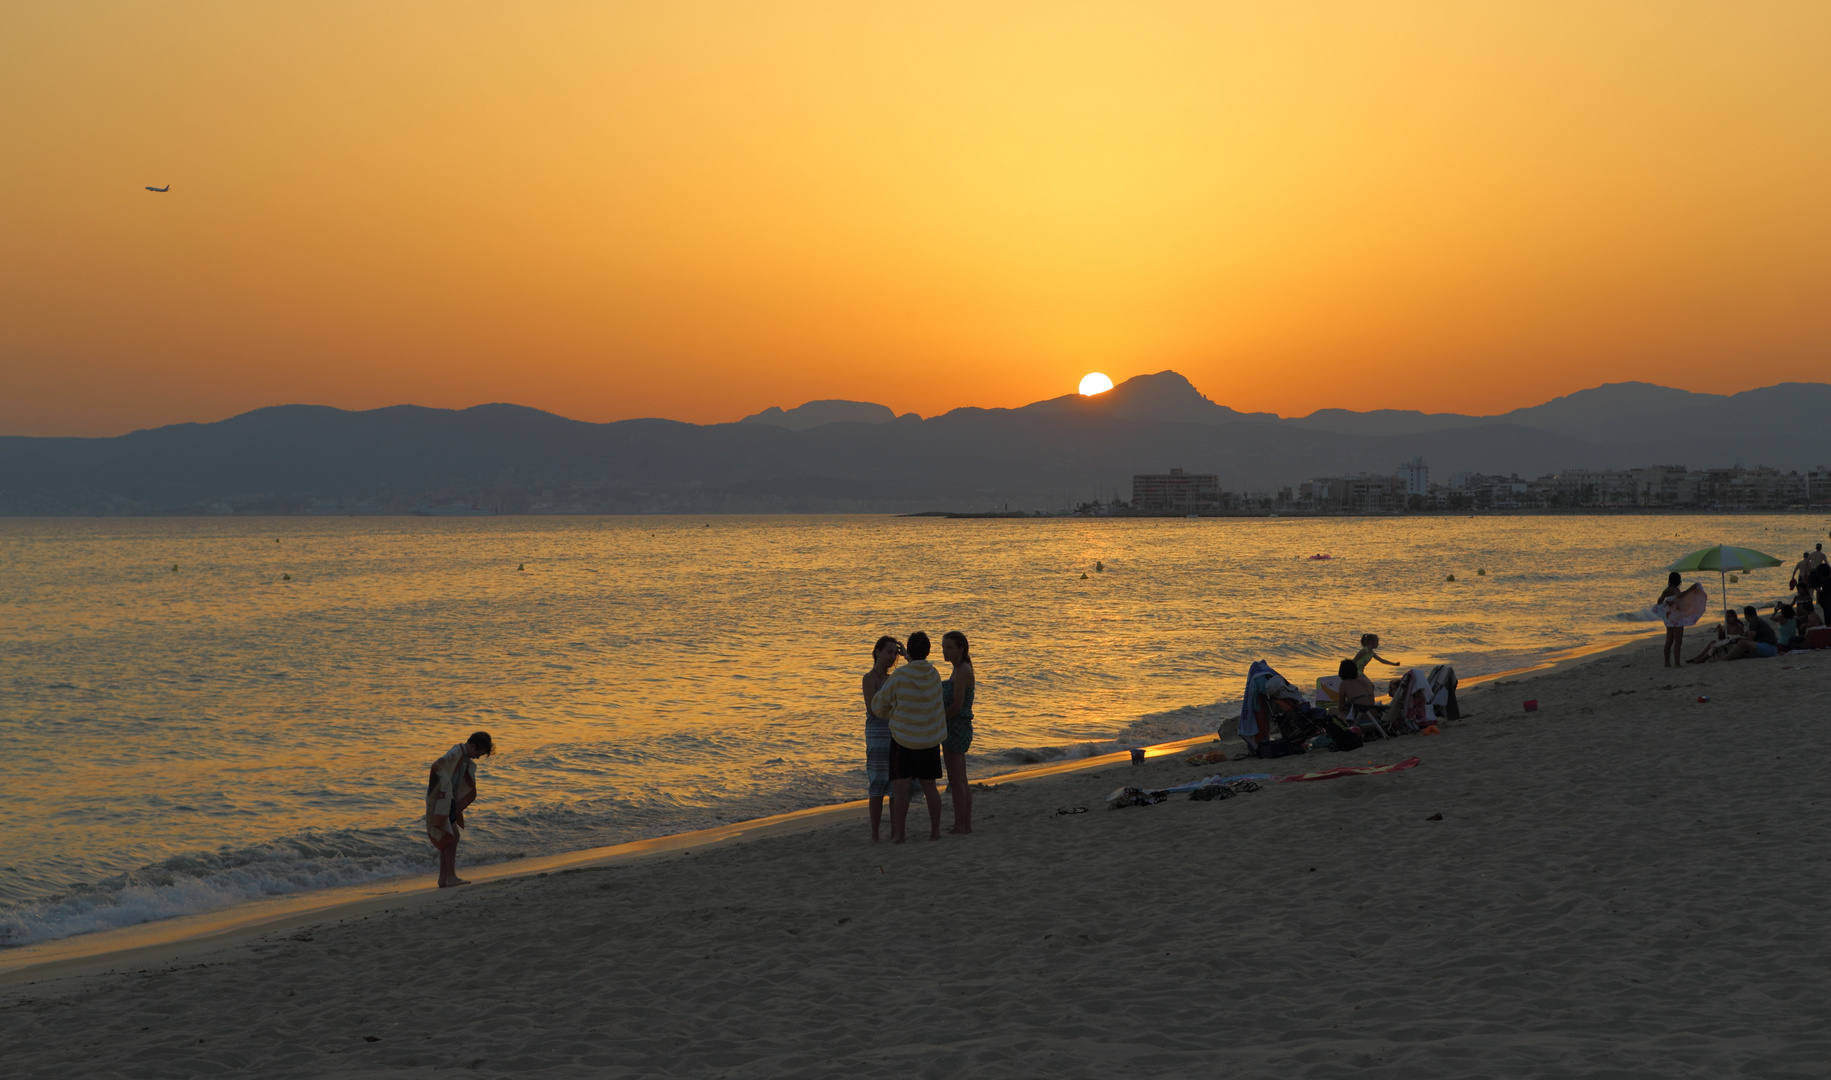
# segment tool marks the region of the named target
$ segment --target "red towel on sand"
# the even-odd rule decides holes
[[[1413,757],[1405,760],[1385,765],[1375,766],[1343,767],[1312,773],[1288,775],[1280,779],[1280,783],[1331,779],[1357,775],[1366,775],[1395,772],[1413,768],[1420,764],[1420,758]]]

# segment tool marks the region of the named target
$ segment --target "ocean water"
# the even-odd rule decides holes
[[[1655,631],[1645,611],[1663,585],[1661,566],[1687,551],[1721,541],[1794,557],[1820,535],[1817,520],[1797,517],[1562,517],[1288,520],[946,520],[873,517],[349,519],[0,519],[0,944],[17,945],[434,867],[420,821],[426,764],[477,727],[492,731],[501,750],[485,762],[462,858],[469,863],[593,847],[863,796],[862,677],[878,634],[959,629],[970,635],[979,678],[974,773],[1209,732],[1237,699],[1247,664],[1265,657],[1302,684],[1333,671],[1364,630],[1383,634],[1382,654],[1412,664],[1451,662],[1466,676],[1516,668],[1562,651]],[[1735,602],[1772,600],[1785,588],[1784,566],[1730,586]]]

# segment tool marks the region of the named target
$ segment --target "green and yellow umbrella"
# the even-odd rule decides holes
[[[1727,599],[1726,574],[1739,573],[1759,568],[1782,566],[1781,560],[1753,549],[1723,545],[1719,545],[1692,552],[1668,566],[1667,570],[1684,572],[1713,571],[1719,572],[1723,590],[1724,608],[1733,610]]]

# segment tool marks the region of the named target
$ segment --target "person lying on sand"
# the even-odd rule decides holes
[[[431,765],[426,796],[426,818],[429,842],[440,852],[439,887],[451,887],[470,883],[456,875],[456,856],[465,810],[477,797],[475,760],[493,754],[493,742],[488,732],[478,731],[469,736],[465,742],[455,745]]]

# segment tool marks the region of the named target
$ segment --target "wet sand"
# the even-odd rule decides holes
[[[0,988],[0,1054],[11,1076],[121,1075],[412,1076],[460,1067],[485,1075],[702,1076],[1184,1075],[1213,1070],[1266,1076],[1820,1075],[1831,1051],[1821,1018],[1831,982],[1831,933],[1818,910],[1831,876],[1820,829],[1831,791],[1819,773],[1828,653],[1664,671],[1652,641],[1536,676],[1500,680],[1464,695],[1472,720],[1355,752],[1201,767],[1173,756],[1020,780],[978,792],[977,836],[871,846],[862,813],[707,847],[482,882],[467,889],[398,894],[166,950],[16,972]],[[1419,756],[1408,772],[1265,788],[1233,800],[1105,810],[1100,798],[1118,785],[1163,786],[1216,771],[1289,773]]]

